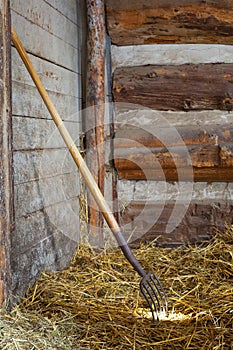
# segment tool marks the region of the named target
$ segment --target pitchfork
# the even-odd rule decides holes
[[[67,130],[61,118],[51,100],[32,64],[13,27],[12,30],[12,40],[39,92],[43,100],[68,148],[88,187],[99,207],[107,223],[115,237],[125,257],[142,278],[140,285],[141,291],[147,302],[152,313],[153,319],[155,321],[159,319],[159,313],[167,313],[168,306],[165,292],[159,279],[152,271],[146,272],[141,265],[132,252],[126,241],[116,220],[109,206],[94,179],[91,173],[74,142]]]

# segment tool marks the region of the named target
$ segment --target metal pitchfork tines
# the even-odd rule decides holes
[[[148,304],[150,308],[154,322],[155,322],[160,319],[160,315],[167,315],[168,311],[168,304],[166,294],[162,285],[159,279],[153,272],[149,271],[142,279],[140,283],[140,289]]]
[[[158,277],[151,272],[146,273],[139,262],[133,254],[126,241],[114,216],[110,209],[110,208],[91,173],[78,149],[70,135],[43,85],[30,60],[13,27],[12,29],[12,40],[27,69],[33,80],[49,112],[69,150],[69,151],[95,200],[99,207],[107,223],[115,237],[122,251],[129,262],[139,274],[142,278],[140,285],[141,291],[147,302],[151,310],[154,321],[158,320],[160,312],[167,312],[167,302],[166,295],[160,281],[159,281]]]
[[[167,315],[168,311],[168,303],[166,294],[164,289],[158,277],[151,271],[146,272],[142,267],[140,263],[136,258],[127,243],[121,231],[119,231],[115,236],[120,247],[125,256],[130,263],[139,274],[142,278],[140,284],[140,289],[142,294],[146,300],[152,314],[153,320],[155,322],[159,320],[160,316]]]

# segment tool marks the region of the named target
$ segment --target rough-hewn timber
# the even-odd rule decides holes
[[[233,182],[233,172],[232,168],[221,168],[215,167],[199,168],[195,168],[190,169],[186,167],[187,168],[180,168],[177,170],[176,168],[168,169],[143,169],[145,170],[137,169],[118,169],[117,171],[119,179],[138,180],[149,180],[164,181],[162,180],[171,181],[188,181],[211,182]]]
[[[184,1],[174,0],[161,0],[157,1],[153,0],[126,0],[106,0],[107,18],[107,27],[113,44],[120,45],[136,45],[141,44],[164,43],[170,44],[175,43],[207,43],[232,44],[233,40],[233,0],[228,0],[221,1],[217,0],[206,1],[200,0],[188,0]]]
[[[218,202],[213,200],[211,204],[198,204],[192,203],[184,210],[187,210],[182,220],[172,232],[166,233],[167,224],[174,208],[175,202],[165,203],[144,203],[132,201],[124,210],[122,216],[124,224],[127,224],[127,228],[125,234],[130,236],[133,231],[138,238],[131,237],[131,244],[136,247],[140,242],[151,241],[157,238],[158,245],[173,246],[184,244],[190,244],[199,243],[209,239],[214,233],[217,226],[219,230],[223,230],[226,224],[231,225],[232,223],[233,207],[232,203],[227,203],[226,201]],[[182,204],[176,204],[176,209],[183,211],[184,209]],[[137,218],[143,210],[143,220],[137,220]]]
[[[87,0],[86,4],[87,8],[87,66],[86,99],[86,107],[90,107],[87,111],[85,123],[87,147],[87,163],[102,193],[104,193],[104,178],[105,174],[104,161],[105,158],[103,144],[104,146],[104,113],[105,91],[105,53],[106,49],[105,36],[105,15],[104,0],[94,0],[96,1]],[[99,245],[98,240],[100,240],[102,235],[103,218],[96,205],[95,201],[90,194],[88,197],[88,214],[90,238],[93,242],[94,245]]]
[[[156,65],[119,68],[115,70],[113,84],[113,94],[115,102],[124,102],[138,104],[158,110],[169,110],[173,111],[178,110],[188,111],[193,110],[227,110],[231,111],[233,107],[233,64],[199,64],[197,65],[187,64],[176,66],[162,66]]]
[[[12,290],[11,263],[10,255],[11,251],[11,234],[13,226],[13,195],[12,176],[13,172],[12,163],[12,138],[11,115],[11,90],[10,86],[11,82],[10,65],[10,50],[11,44],[10,31],[9,0],[4,0],[0,2],[0,44],[1,48],[0,57],[0,79],[1,83],[0,96],[0,176],[0,307],[6,302],[10,305],[10,297]]]
[[[156,124],[149,127],[147,125],[143,126],[138,125],[138,127],[129,126],[125,125],[117,130],[115,134],[114,143],[114,148],[124,148],[124,149],[132,147],[134,141],[136,148],[141,146],[153,148],[162,147],[176,147],[184,145],[191,145],[208,144],[215,145],[221,143],[227,143],[233,141],[233,124],[228,123],[225,125],[197,125],[177,126],[176,129],[170,124],[170,128],[162,127]],[[176,130],[177,134],[173,132]]]
[[[233,181],[233,145],[232,140],[233,128],[232,124],[217,126],[210,125],[206,126],[191,126],[177,127],[174,134],[174,128],[158,128],[151,126],[151,133],[147,130],[140,128],[125,127],[116,131],[114,146],[114,163],[120,178],[132,179],[136,180],[148,178],[148,179],[161,180],[165,177],[167,181],[173,181],[177,180],[180,173],[184,181],[191,180],[192,174],[195,181]]]

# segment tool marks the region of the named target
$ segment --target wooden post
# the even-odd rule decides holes
[[[87,71],[86,94],[86,107],[94,107],[87,110],[85,121],[87,156],[87,164],[97,183],[102,193],[104,194],[104,182],[105,170],[104,165],[105,161],[104,154],[104,114],[105,92],[105,59],[106,43],[105,20],[104,0],[86,0],[87,10]],[[92,196],[88,195],[89,226],[90,244],[97,245],[101,244],[102,238],[102,231],[103,223],[102,214],[100,213]]]
[[[11,287],[11,270],[10,261],[11,239],[11,233],[13,218],[13,198],[12,175],[12,153],[11,112],[11,82],[10,67],[11,63],[10,56],[11,48],[9,0],[2,0],[0,3],[1,12],[0,10],[0,41],[1,45],[0,62],[0,79],[2,83],[0,93],[0,106],[1,110],[0,117],[0,307],[7,303],[8,307],[10,303]]]

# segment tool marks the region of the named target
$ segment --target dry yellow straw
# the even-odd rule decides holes
[[[150,318],[150,313],[146,308],[145,301],[138,292],[138,277],[136,273],[128,268],[128,264],[116,250],[106,251],[101,254],[96,254],[89,246],[80,246],[69,268],[61,272],[49,274],[44,273],[27,295],[21,306],[21,310],[25,312],[35,312],[51,320],[55,324],[70,315],[79,329],[73,336],[73,346],[89,349],[156,349],[222,349],[231,350],[233,343],[233,288],[232,284],[233,270],[233,231],[230,226],[224,233],[217,233],[216,237],[207,245],[196,247],[181,247],[174,249],[161,249],[152,244],[143,246],[134,252],[138,258],[144,261],[148,268],[153,268],[158,274],[167,290],[170,305],[174,306],[167,317],[162,317],[160,321],[155,328]]]

